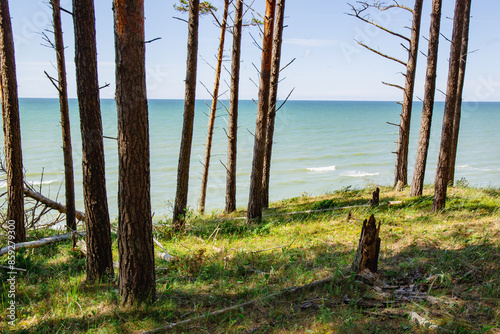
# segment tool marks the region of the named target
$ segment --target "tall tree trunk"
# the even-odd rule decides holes
[[[453,126],[456,103],[457,99],[459,70],[460,66],[461,50],[461,41],[463,33],[463,26],[465,14],[465,5],[468,0],[456,0],[456,4],[454,17],[449,69],[445,104],[443,120],[442,134],[437,169],[435,177],[435,193],[432,210],[434,212],[441,210],[445,206],[447,193],[448,175],[450,162],[453,131]]]
[[[63,151],[65,178],[66,216],[66,226],[69,231],[76,230],[74,177],[70,123],[69,110],[68,104],[67,81],[62,26],[61,19],[60,0],[51,0],[53,12],[53,21],[55,41],[55,49],[57,58],[58,76],[59,87],[58,88],[60,105]]]
[[[189,0],[189,25],[187,53],[187,67],[185,85],[184,119],[178,166],[176,195],[173,214],[173,222],[174,228],[179,229],[184,226],[188,194],[189,173],[191,153],[193,130],[195,103],[196,82],[198,49],[198,33],[199,11],[199,0]]]
[[[24,223],[23,167],[22,156],[21,135],[16,70],[15,59],[14,44],[8,0],[0,0],[0,56],[1,96],[6,164],[8,205],[7,210],[7,221],[14,221],[15,233],[14,243],[17,243],[26,241],[26,235]]]
[[[230,0],[225,0],[223,18],[221,29],[220,41],[219,45],[217,63],[211,110],[209,121],[207,137],[206,151],[204,163],[204,169],[202,177],[201,193],[199,203],[199,210],[202,215],[205,209],[206,192],[207,188],[209,167],[210,163],[212,142],[215,118],[217,108],[220,80],[222,65],[224,46],[228,12]]]
[[[409,51],[409,58],[407,64],[407,68],[402,111],[399,129],[399,136],[396,161],[394,186],[398,189],[402,189],[402,187],[407,185],[408,153],[409,142],[410,126],[414,89],[415,77],[417,62],[418,51],[423,0],[416,0],[413,12],[412,30]]]
[[[113,0],[116,61],[116,98],[118,118],[119,184],[118,198],[119,210],[118,242],[119,258],[119,287],[122,305],[130,305],[149,300],[154,301],[156,292],[155,285],[154,254],[150,192],[150,155],[148,113],[146,89],[144,22],[144,0]]]
[[[410,196],[421,196],[423,191],[425,172],[426,167],[429,143],[432,118],[435,96],[437,63],[438,59],[438,52],[440,33],[441,14],[442,4],[442,0],[434,0],[432,6],[431,22],[428,45],[427,68],[424,97],[418,146],[414,172],[410,192]]]
[[[461,51],[460,66],[458,78],[457,95],[454,118],[453,125],[453,131],[451,153],[449,169],[448,183],[453,185],[455,176],[455,167],[458,144],[458,140],[461,116],[462,99],[466,68],[468,48],[470,19],[471,0],[467,0],[466,4],[462,39],[461,44]]]
[[[272,56],[272,64],[270,84],[270,92],[269,111],[267,129],[266,142],[265,146],[266,151],[264,159],[263,193],[262,196],[263,208],[269,208],[269,188],[272,150],[274,133],[276,110],[279,77],[281,56],[282,38],[284,25],[285,0],[277,0],[276,7],[276,13],[274,29],[273,49]]]
[[[227,164],[226,185],[225,213],[229,213],[236,210],[236,175],[237,153],[237,139],[238,117],[239,88],[240,70],[241,48],[242,19],[243,17],[243,0],[236,0],[235,7],[233,34],[232,61],[231,68],[231,83],[229,109],[228,132]]]
[[[273,40],[273,30],[275,14],[276,0],[266,0],[266,13],[264,23],[264,30],[260,79],[260,83],[258,97],[258,108],[257,112],[255,136],[253,158],[250,185],[249,200],[247,212],[247,220],[256,219],[260,220],[262,216],[263,203],[262,202],[262,194],[264,159],[266,147],[267,122],[269,109],[269,97],[271,73],[271,67]]]
[[[75,38],[75,56],[77,91],[79,106],[82,143],[82,158],[84,199],[86,222],[87,266],[87,280],[91,282],[99,280],[104,277],[113,275],[113,265],[111,247],[110,225],[106,189],[105,167],[102,124],[100,106],[97,66],[97,56],[95,32],[95,16],[93,0],[73,0],[73,14]]]

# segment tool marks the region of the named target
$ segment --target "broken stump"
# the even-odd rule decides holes
[[[381,241],[379,237],[380,227],[380,221],[377,227],[375,218],[372,214],[369,219],[363,221],[363,225],[356,254],[351,267],[352,272],[358,273],[368,268],[371,272],[376,273],[378,268],[378,260],[380,248],[380,243]]]
[[[380,189],[377,187],[375,191],[372,194],[372,198],[369,203],[372,206],[370,207],[375,207],[379,205],[380,197]]]

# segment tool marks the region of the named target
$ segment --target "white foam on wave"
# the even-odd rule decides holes
[[[350,171],[340,174],[341,176],[352,177],[361,177],[376,176],[381,174],[379,173],[372,173],[357,171]]]
[[[325,167],[315,167],[307,168],[308,171],[315,172],[323,172],[334,171],[336,170],[336,166],[327,166]]]
[[[494,169],[488,168],[478,168],[468,165],[457,165],[456,168],[459,169],[466,169],[479,171],[488,172],[500,171],[500,169],[498,169],[492,168]]]
[[[54,180],[42,181],[44,182],[36,181],[27,181],[28,184],[32,186],[39,186],[40,184],[44,185],[48,185],[57,182],[59,182],[59,180],[55,179]],[[8,187],[7,186],[7,181],[5,180],[1,180],[0,183],[0,189]]]

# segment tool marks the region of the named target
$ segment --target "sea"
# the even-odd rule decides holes
[[[399,123],[401,106],[394,102],[352,101],[288,101],[277,112],[271,171],[270,200],[275,201],[303,195],[319,195],[339,190],[392,185],[394,176],[395,154],[398,128],[387,123]],[[64,204],[64,176],[59,104],[57,99],[21,98],[20,106],[23,158],[26,180],[47,196]],[[464,102],[463,107],[456,168],[456,179],[476,187],[500,187],[500,103]],[[175,196],[177,168],[183,117],[183,100],[148,100],[151,152],[151,198],[155,221],[171,218],[173,201]],[[222,211],[225,204],[225,170],[227,146],[228,101],[221,101],[217,111],[207,192],[206,211],[216,213]],[[254,101],[239,101],[239,116],[237,170],[237,206],[243,209],[247,206],[254,139],[255,123],[257,107]],[[103,129],[105,150],[107,195],[111,219],[117,218],[118,164],[117,137],[117,114],[114,100],[102,99],[101,106]],[[205,152],[209,106],[211,101],[197,100],[196,106],[189,186],[188,206],[195,211],[198,207],[201,184],[202,163]],[[76,208],[84,211],[83,200],[81,154],[81,140],[77,99],[71,99],[70,111],[76,190]],[[436,102],[434,113],[425,182],[431,184],[434,180],[440,141],[444,103]],[[414,166],[422,106],[422,102],[414,102],[411,129],[408,183],[410,183]],[[1,191],[6,189],[4,176],[0,182]]]

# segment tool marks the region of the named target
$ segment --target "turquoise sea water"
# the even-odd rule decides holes
[[[374,184],[391,186],[393,178],[396,142],[398,136],[397,128],[385,122],[399,123],[400,106],[394,102],[290,101],[278,112],[273,152],[270,201],[299,196],[305,192],[314,196],[349,186],[360,187]],[[27,181],[38,184],[43,170],[43,193],[64,203],[63,162],[58,99],[20,99],[22,131],[23,159]],[[497,127],[500,122],[500,103],[464,103],[459,146],[456,179],[465,178],[473,186],[500,186],[500,134]],[[171,216],[171,204],[175,196],[176,175],[183,109],[183,100],[149,100],[151,148],[152,205],[156,220]],[[253,144],[255,126],[256,104],[252,101],[241,101],[238,144],[237,205],[244,208],[247,203]],[[216,122],[207,196],[207,210],[224,209],[225,167],[227,142],[224,130],[227,126],[227,112],[221,105]],[[205,151],[209,100],[197,102],[190,176],[189,206],[196,209],[201,185],[202,161]],[[105,148],[108,198],[111,217],[117,217],[117,185],[118,175],[117,142],[112,139],[104,139]],[[81,179],[81,142],[77,101],[71,99],[70,104],[76,184],[77,208],[83,210]],[[426,182],[433,183],[439,145],[444,103],[437,103],[433,123]],[[117,137],[116,108],[113,100],[101,100],[104,136]],[[415,102],[410,143],[409,183],[412,175],[420,120],[421,103]],[[0,186],[6,188],[3,181]]]

